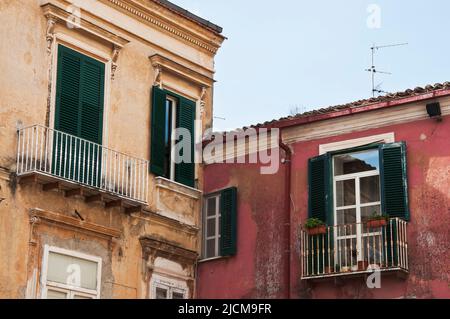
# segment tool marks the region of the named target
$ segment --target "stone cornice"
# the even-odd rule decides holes
[[[84,221],[68,216],[61,214],[51,212],[36,208],[30,210],[30,222],[34,224],[45,223],[75,230],[82,232],[89,233],[97,236],[111,238],[119,238],[122,234],[120,230],[112,228],[89,222]]]
[[[225,38],[210,31],[205,30],[203,33],[195,32],[184,26],[174,23],[164,16],[164,11],[155,3],[151,3],[147,1],[145,3],[141,0],[99,0],[122,10],[136,18],[158,28],[163,31],[177,37],[190,44],[200,48],[212,54],[216,54]],[[159,10],[154,9],[149,5],[151,4],[155,5]],[[171,12],[164,8],[169,13]]]
[[[164,72],[167,71],[175,74],[201,87],[206,87],[208,88],[212,86],[214,82],[210,71],[210,76],[200,73],[189,67],[183,65],[159,54],[156,54],[149,57],[151,63],[154,68]]]
[[[153,236],[145,236],[140,238],[140,242],[142,247],[144,260],[148,260],[149,258],[154,259],[158,257],[162,257],[167,259],[176,261],[186,267],[192,264],[197,260],[199,256],[197,252],[186,249],[175,244]]]
[[[147,215],[148,219],[150,223],[155,223],[159,225],[169,227],[181,231],[190,236],[196,236],[200,230],[198,227],[184,223],[172,218],[162,215],[158,213],[147,210],[144,209],[143,215]],[[132,216],[135,217],[137,216]]]
[[[109,30],[104,29],[99,25],[93,22],[87,20],[82,16],[77,18],[75,27],[83,30],[96,37],[106,41],[110,43],[117,48],[121,48],[129,42],[128,40]],[[49,21],[60,22],[64,22],[71,25],[75,23],[71,17],[71,13],[66,11],[65,9],[59,7],[54,4],[47,2],[41,6],[43,10],[44,14]]]

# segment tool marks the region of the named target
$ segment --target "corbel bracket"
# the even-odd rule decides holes
[[[205,99],[206,94],[207,90],[207,87],[203,86],[202,85],[202,89],[200,97],[200,115],[203,116],[204,114],[206,104]]]
[[[115,45],[113,46],[113,50],[111,62],[111,79],[114,80],[116,71],[118,66],[117,62],[119,57],[119,54],[122,48],[122,47]]]
[[[51,51],[52,45],[54,41],[55,36],[54,33],[55,27],[57,20],[57,18],[53,16],[49,15],[47,15],[47,26],[46,33],[47,49],[47,53],[51,55]]]
[[[157,64],[153,64],[153,65],[155,72],[154,86],[159,86],[157,87],[162,88],[163,84],[162,79],[162,74],[163,72],[162,67],[161,65],[156,63]]]

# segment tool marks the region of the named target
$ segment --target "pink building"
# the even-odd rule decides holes
[[[450,298],[450,82],[328,108],[254,126],[260,132],[262,128],[280,128],[280,167],[275,174],[263,175],[260,170],[265,164],[216,163],[205,166],[205,201],[203,219],[203,258],[198,267],[197,298]],[[240,149],[236,146],[234,157],[239,157]],[[313,228],[314,222],[324,227]],[[251,145],[251,140],[247,138],[247,147]],[[250,146],[243,151],[248,154]]]

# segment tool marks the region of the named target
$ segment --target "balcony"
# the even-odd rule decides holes
[[[301,277],[305,280],[332,277],[358,275],[372,273],[374,268],[383,272],[392,271],[390,272],[408,273],[408,257],[407,224],[403,219],[395,218],[387,221],[381,226],[360,223],[325,227],[320,234],[312,235],[305,230],[301,230],[301,264],[302,268]]]
[[[20,182],[32,181],[42,183],[44,191],[55,190],[63,190],[66,197],[77,196],[83,196],[86,202],[104,202],[106,207],[124,207],[127,212],[132,212],[138,210],[148,202],[148,175],[149,161],[126,155],[103,146],[75,136],[39,125],[35,125],[18,130],[17,173]]]

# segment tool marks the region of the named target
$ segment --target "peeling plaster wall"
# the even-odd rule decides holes
[[[292,172],[292,195],[290,275],[291,298],[450,298],[450,117],[446,116],[440,123],[430,119],[389,126],[292,144],[293,153]],[[395,133],[395,141],[406,141],[411,221],[408,225],[408,249],[410,273],[404,280],[394,275],[382,275],[382,289],[367,289],[365,278],[308,282],[300,281],[300,226],[307,218],[308,186],[308,159],[319,154],[319,145],[391,132]],[[284,204],[283,169],[273,176],[260,176],[258,165],[216,164],[205,167],[205,183],[206,193],[232,186],[238,186],[239,209],[238,224],[238,253],[235,257],[202,263],[199,267],[199,297],[225,298],[284,297],[286,293],[283,278],[283,270],[287,261],[283,253],[281,220],[284,213]]]
[[[205,167],[205,195],[235,185],[238,189],[238,229],[237,236],[238,248],[236,256],[229,258],[209,261],[199,264],[198,273],[198,298],[282,298],[286,290],[284,286],[283,276],[285,275],[286,257],[284,242],[286,234],[284,230],[285,216],[280,208],[284,206],[284,168],[282,167],[276,175],[260,175],[260,165],[254,164],[213,164]]]
[[[82,198],[65,198],[63,192],[44,192],[39,184],[22,185],[17,183],[16,170],[17,134],[18,123],[27,126],[36,124],[53,126],[49,93],[52,83],[49,76],[52,59],[47,53],[46,29],[47,21],[40,6],[41,1],[29,0],[1,0],[0,5],[0,67],[2,74],[0,81],[0,250],[0,298],[22,298],[39,296],[39,280],[43,245],[52,244],[103,258],[102,298],[145,298],[148,294],[148,282],[144,281],[142,269],[142,248],[138,238],[142,236],[155,236],[188,250],[199,251],[198,231],[201,206],[199,199],[184,196],[166,189],[159,203],[155,202],[157,192],[153,174],[149,178],[149,206],[146,212],[127,215],[118,208],[105,209],[100,203],[85,203]],[[186,42],[173,34],[143,23],[130,15],[110,7],[99,11],[100,1],[78,1],[85,11],[100,15],[115,14],[99,18],[104,23],[118,23],[110,27],[118,32],[129,41],[120,52],[115,78],[110,84],[109,109],[106,109],[104,144],[110,148],[139,158],[150,159],[151,89],[154,83],[155,71],[148,57],[158,54],[190,67],[194,71],[210,77],[213,73],[214,54]],[[39,224],[34,227],[36,245],[30,244],[31,231],[29,210],[34,208],[76,218],[75,210],[88,222],[102,226],[117,229],[122,233],[119,239],[104,238],[54,225]],[[57,23],[55,33],[61,33],[87,45],[107,56],[112,55],[112,45],[86,32],[68,28],[62,23]],[[194,97],[200,97],[201,88],[175,74],[165,73],[164,82]],[[193,28],[206,39],[211,35],[198,25],[172,13],[166,13],[171,15],[171,22],[187,29]],[[211,126],[213,88],[207,88],[205,98],[205,110],[202,123],[203,128]],[[176,211],[171,220],[163,216],[165,207]],[[120,24],[125,24],[134,18],[133,31],[120,28]],[[203,173],[199,166],[198,171],[199,187],[202,187]],[[148,36],[150,32],[158,44],[152,43]],[[50,0],[63,6],[66,2],[58,0]],[[132,32],[137,32],[145,37],[134,36]]]
[[[411,221],[408,225],[408,250],[410,273],[406,280],[395,277],[382,277],[382,289],[371,290],[366,287],[365,279],[355,279],[339,283],[329,282],[307,284],[298,280],[300,271],[298,262],[293,262],[291,277],[293,282],[292,289],[293,297],[332,298],[450,298],[450,141],[450,117],[446,116],[441,124],[431,119],[375,129],[312,141],[299,143],[294,146],[293,169],[293,197],[296,204],[292,217],[292,242],[298,244],[293,247],[292,261],[299,260],[298,236],[301,224],[307,219],[307,162],[308,158],[318,155],[319,145],[379,134],[394,132],[396,141],[407,141],[407,151],[408,179]]]

